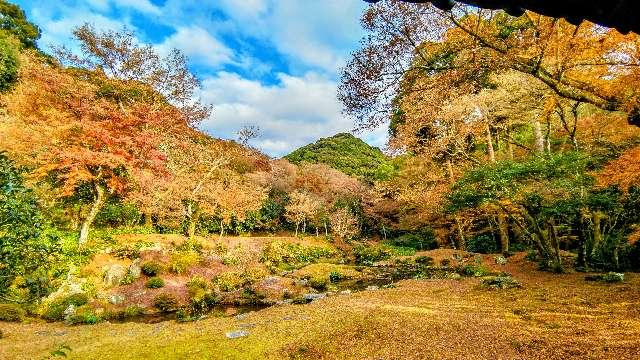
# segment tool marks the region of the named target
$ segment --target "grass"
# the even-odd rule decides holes
[[[625,284],[605,284],[585,282],[579,274],[550,275],[526,269],[513,275],[522,279],[525,288],[493,291],[483,289],[478,278],[466,278],[460,281],[442,280],[419,281],[409,280],[401,282],[397,288],[332,297],[306,305],[279,306],[252,313],[241,321],[231,317],[214,317],[191,323],[165,322],[158,324],[127,323],[69,327],[59,323],[0,324],[5,336],[0,342],[0,359],[43,358],[64,344],[71,348],[67,353],[69,359],[131,359],[135,358],[198,359],[287,359],[346,358],[389,359],[473,359],[496,358],[522,359],[533,358],[559,359],[600,358],[633,359],[640,350],[637,338],[640,333],[640,277],[631,275]],[[224,333],[240,329],[243,323],[256,324],[243,339],[227,339]]]

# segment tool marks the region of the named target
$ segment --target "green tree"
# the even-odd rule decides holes
[[[0,29],[16,37],[25,48],[37,49],[37,41],[40,37],[41,34],[38,26],[28,21],[24,12],[19,6],[10,3],[4,0],[0,0]]]
[[[0,299],[9,300],[15,300],[12,295],[11,288],[26,290],[27,298],[36,298],[44,296],[50,287],[50,273],[52,269],[51,265],[61,252],[60,244],[57,238],[43,233],[44,225],[44,220],[40,213],[36,198],[30,189],[24,186],[22,177],[15,167],[12,161],[8,159],[4,153],[0,153]]]

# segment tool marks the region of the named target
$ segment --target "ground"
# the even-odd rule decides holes
[[[332,296],[303,305],[279,305],[236,317],[211,317],[196,322],[182,323],[167,321],[155,324],[135,323],[102,323],[91,326],[67,326],[61,323],[32,322],[24,324],[0,323],[4,336],[0,341],[0,359],[39,359],[48,357],[57,350],[63,350],[70,359],[342,359],[618,359],[637,359],[640,352],[640,275],[627,273],[624,283],[610,284],[584,281],[584,274],[576,273],[558,275],[537,271],[534,263],[527,261],[522,253],[512,257],[505,266],[496,265],[492,256],[484,256],[482,260],[493,268],[512,273],[523,285],[521,289],[492,290],[482,287],[478,278],[464,278],[456,280],[402,280],[394,288],[357,292]],[[453,256],[453,250],[436,250],[419,254],[433,257],[436,261]],[[246,329],[248,336],[229,340],[225,333]]]

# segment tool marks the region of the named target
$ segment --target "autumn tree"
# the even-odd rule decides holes
[[[32,168],[33,178],[54,183],[59,197],[67,197],[86,187],[92,196],[91,205],[83,221],[79,238],[81,246],[87,241],[89,229],[109,194],[125,194],[134,182],[135,171],[143,169],[162,173],[165,169],[165,156],[159,149],[158,129],[172,130],[181,127],[185,119],[173,107],[159,103],[136,102],[129,105],[124,113],[117,104],[101,95],[97,86],[77,76],[76,72],[50,66],[29,53],[21,58],[20,81],[15,90],[3,98],[8,112],[0,128],[0,136],[3,146],[15,160]]]
[[[120,31],[99,31],[87,23],[73,30],[74,36],[80,42],[81,54],[75,54],[64,48],[57,49],[58,56],[64,61],[77,66],[104,73],[108,78],[141,83],[147,85],[161,94],[172,104],[178,107],[188,123],[194,125],[204,119],[208,118],[211,112],[211,107],[198,101],[195,97],[200,84],[196,76],[189,70],[186,57],[178,49],[172,49],[164,58],[152,45],[138,43],[134,33],[125,28]],[[113,93],[120,104],[131,102],[131,93],[123,92]],[[108,91],[113,89],[103,89]]]
[[[548,89],[561,98],[593,105],[602,109],[625,111],[632,123],[637,115],[637,79],[638,73],[637,34],[623,35],[612,29],[605,29],[590,23],[573,25],[561,19],[555,19],[528,12],[519,17],[512,17],[503,12],[459,6],[449,11],[443,11],[431,6],[421,6],[391,0],[368,7],[361,22],[369,34],[344,71],[339,94],[347,113],[356,116],[363,125],[378,124],[390,116],[404,110],[397,101],[414,92],[424,95],[420,98],[437,108],[439,99],[449,99],[452,92],[463,89],[467,92],[487,85],[487,76],[497,71],[513,70],[542,82]]]

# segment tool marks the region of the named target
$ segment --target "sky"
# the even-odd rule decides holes
[[[56,0],[12,0],[25,10],[29,19],[43,30],[39,45],[45,51],[62,44],[73,50],[78,48],[72,37],[72,30],[86,22],[100,29],[120,30],[124,26],[133,31],[141,43],[153,44],[161,53],[176,47],[188,56],[192,70],[202,82],[201,100],[214,106],[212,117],[201,124],[200,128],[215,137],[235,139],[242,126],[259,126],[260,137],[251,141],[251,145],[274,157],[285,155],[292,150],[315,140],[354,129],[354,121],[341,114],[342,107],[336,95],[341,69],[357,46],[363,34],[359,21],[366,4],[363,0]],[[382,147],[386,143],[387,129],[383,127],[370,132],[356,134],[372,145]]]

